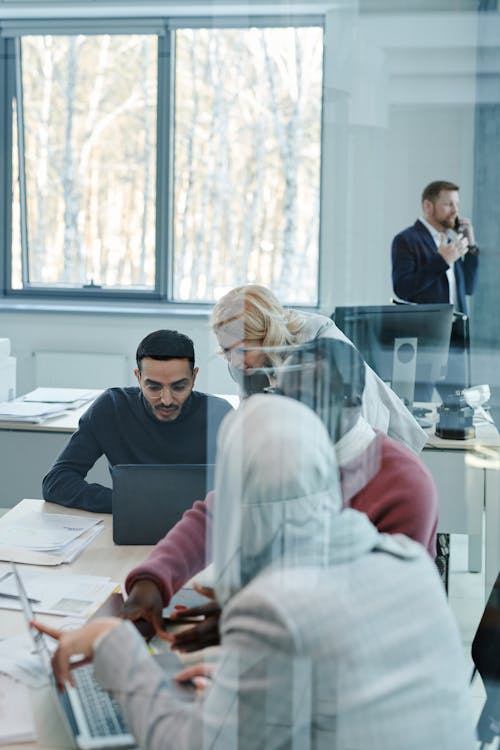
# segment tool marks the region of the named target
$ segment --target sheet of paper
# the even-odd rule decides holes
[[[48,514],[31,511],[17,518],[15,522],[0,526],[0,546],[23,548],[29,550],[53,552],[61,552],[65,547],[90,528],[102,522],[100,518],[80,518],[76,516],[61,514]]]
[[[23,582],[35,613],[78,617],[87,618],[111,593],[118,585],[107,577],[68,574],[52,575],[35,571],[24,571],[23,576]],[[21,605],[17,595],[17,590],[13,574],[8,571],[0,579],[0,608],[20,610]]]
[[[61,403],[41,403],[17,401],[11,401],[9,402],[0,402],[0,419],[4,421],[19,421],[36,422],[57,416],[66,412],[67,408],[67,404]]]
[[[0,745],[33,741],[36,739],[35,726],[30,691],[26,686],[4,674],[0,674]]]
[[[93,389],[71,388],[39,387],[21,397],[24,402],[40,402],[49,403],[72,404],[76,402],[82,402],[90,400],[94,398],[102,392],[99,390]]]
[[[32,550],[20,547],[0,546],[0,560],[24,564],[28,564],[42,566],[56,566],[67,563],[72,563],[85,547],[87,547],[96,536],[104,530],[102,524],[92,528],[85,532],[65,547],[62,552],[54,553],[43,551]]]

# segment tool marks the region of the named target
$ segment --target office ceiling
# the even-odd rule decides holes
[[[445,13],[474,12],[479,9],[498,10],[500,0],[282,0],[200,0],[147,0],[139,4],[136,0],[88,0],[81,2],[73,0],[0,0],[0,17],[31,16],[53,17],[70,14],[71,16],[106,15],[162,15],[167,13],[171,15],[208,15],[224,13],[237,14],[275,14],[281,12],[304,13],[320,13],[330,8],[351,10],[366,14]]]

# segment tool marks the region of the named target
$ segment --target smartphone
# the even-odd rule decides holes
[[[455,219],[454,228],[454,229],[458,234],[460,231],[460,220],[458,216],[458,214]]]
[[[185,587],[176,592],[170,601],[168,606],[164,608],[162,614],[164,618],[168,618],[171,613],[175,610],[176,606],[180,606],[189,608],[197,607],[209,603],[213,600],[199,593],[192,588]]]

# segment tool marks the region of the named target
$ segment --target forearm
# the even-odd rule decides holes
[[[102,513],[112,513],[112,493],[110,489],[96,483],[89,484],[79,473],[68,468],[61,468],[56,465],[44,478],[42,484],[42,491],[44,500],[68,507],[77,508],[88,511]]]
[[[85,479],[90,470],[104,453],[104,448],[92,428],[90,416],[86,412],[80,420],[78,429],[58,457],[50,470],[44,478],[42,484],[43,498],[47,501],[56,503],[68,507],[74,507],[89,511],[110,513],[112,509],[111,496],[111,490],[99,484],[89,484]]]
[[[125,584],[128,593],[135,582],[146,579],[154,581],[160,590],[164,603],[167,604],[173,594],[187,581],[203,569],[210,561],[206,543],[208,531],[207,526],[207,516],[210,516],[213,503],[213,492],[209,494],[203,502],[197,501],[192,508],[185,512],[182,518],[154,548],[143,564],[132,570],[127,577]]]

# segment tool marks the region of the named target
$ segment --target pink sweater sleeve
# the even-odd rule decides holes
[[[189,579],[209,564],[207,545],[207,534],[209,533],[215,495],[212,490],[203,501],[196,501],[190,510],[185,512],[179,522],[156,545],[144,562],[132,570],[128,575],[125,582],[127,594],[136,581],[147,579],[154,581],[160,589],[164,601],[164,605],[168,604],[171,597]]]
[[[351,507],[366,513],[379,532],[393,534],[401,533],[419,542],[426,548],[433,559],[436,553],[436,535],[439,505],[437,490],[433,478],[423,463],[410,449],[386,436],[378,434],[376,443],[371,444],[380,452],[381,462],[378,473],[353,497],[350,503]]]

